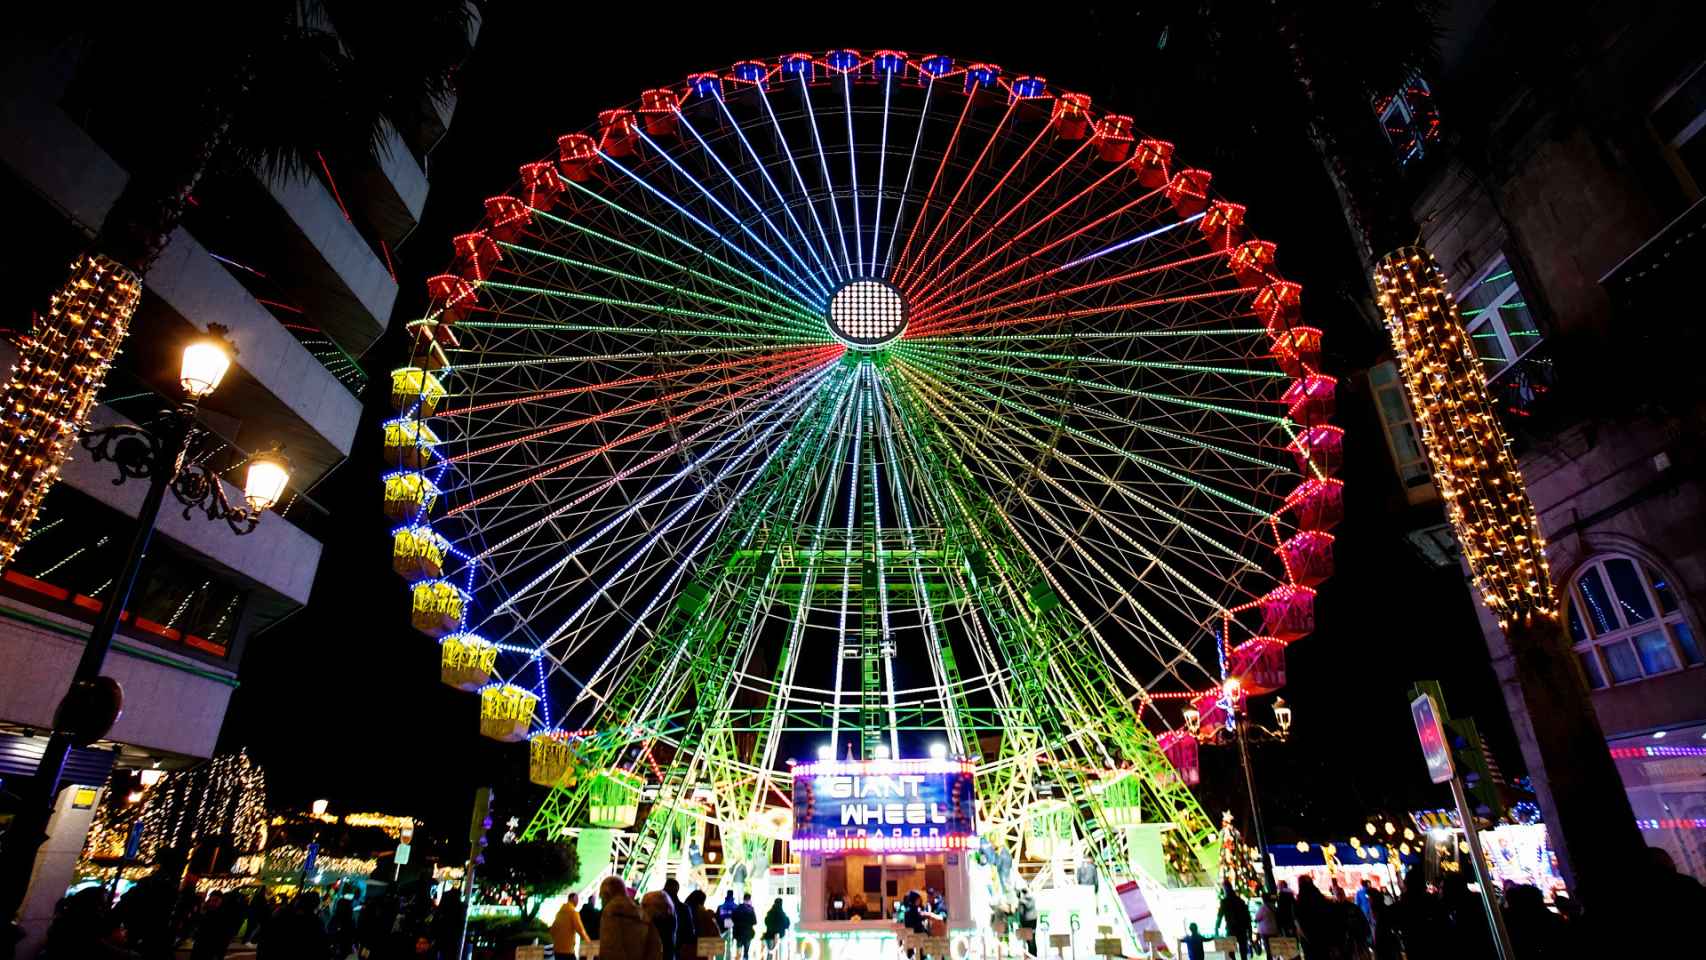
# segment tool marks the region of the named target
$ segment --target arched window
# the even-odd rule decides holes
[[[1567,607],[1568,627],[1590,685],[1596,689],[1682,669],[1703,663],[1701,650],[1680,603],[1678,592],[1662,572],[1633,557],[1603,554],[1582,567],[1570,586]]]

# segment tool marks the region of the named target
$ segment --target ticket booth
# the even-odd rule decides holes
[[[969,760],[924,760],[822,761],[796,765],[793,778],[794,822],[792,849],[800,859],[800,935],[814,939],[819,955],[864,953],[850,941],[896,937],[895,918],[900,904],[909,892],[939,893],[950,930],[972,930],[977,924],[970,906],[969,857],[976,844],[974,770]]]

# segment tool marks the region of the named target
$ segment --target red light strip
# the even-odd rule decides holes
[[[706,364],[653,374],[640,375],[603,382],[534,393],[524,396],[438,411],[433,414],[432,418],[444,418],[499,409],[523,403],[528,403],[609,389],[614,389],[646,383],[655,383],[690,375],[778,361],[812,352],[821,348],[803,347],[776,353]]]
[[[929,251],[937,236],[953,214],[956,206],[985,160],[1001,132],[1006,126],[1019,102],[1018,100],[1010,100],[1002,118],[992,129],[984,147],[966,171],[959,186],[910,263],[903,257],[903,269],[896,274],[895,286],[908,290],[913,281],[912,274]],[[968,107],[976,97],[967,96]],[[1030,146],[1034,146],[1038,138],[1034,138]],[[1039,136],[1048,130],[1044,127]],[[1004,174],[1002,182],[1008,179]],[[1008,175],[1013,172],[1009,168]],[[983,202],[989,198],[987,194]],[[1029,153],[1030,147],[1024,152]]]
[[[600,455],[625,443],[642,438],[778,381],[796,374],[804,369],[839,358],[845,348],[838,345],[827,349],[831,354],[824,360],[792,364],[788,369],[729,394],[701,404],[693,409],[669,417],[652,426],[631,433],[543,468],[527,478],[516,482],[447,511],[446,516],[453,516],[500,496],[505,495],[592,457]],[[665,398],[658,398],[641,406],[649,406],[660,402]]]
[[[1259,287],[1242,287],[1117,304],[1077,309],[970,325],[943,331],[957,334],[1010,327],[1028,323],[1043,323],[1092,315],[1202,300],[1223,296],[1235,296],[1253,293]]]
[[[936,292],[929,294],[915,309],[921,316],[929,312],[929,308],[943,309],[941,302],[953,286],[963,279],[974,275],[991,261],[1106,182],[1125,167],[1117,166],[1105,175],[1089,185],[969,267],[945,281],[935,285]],[[972,282],[955,292],[960,295],[971,292],[1028,263],[1040,256],[1127,212],[1142,203],[1164,193],[1164,187],[1148,191],[1111,211],[1024,256],[1020,257]]]
[[[959,279],[951,272],[990,237],[994,231],[1020,210],[1057,175],[1068,167],[1092,142],[1086,138],[1081,144],[1065,157],[1061,161],[1052,171],[1038,182],[1026,195],[1022,197],[974,240],[967,244],[953,259],[943,266],[938,275],[943,278],[943,282],[935,285],[921,304],[925,305],[938,299],[952,281]],[[938,259],[952,247],[958,234],[946,242]],[[926,278],[919,276],[918,283],[923,284]],[[969,217],[967,224],[961,228],[961,234],[970,223]],[[1049,216],[1063,208],[1057,207]],[[1044,133],[1050,132],[1050,128],[1044,127]],[[1001,249],[1011,245],[1010,242]]]
[[[1136,270],[1007,303],[967,312],[942,314],[916,322],[907,331],[913,337],[924,336],[933,331],[951,329],[953,324],[1074,294],[1201,262],[1223,258],[1224,254],[1218,250]],[[1062,264],[970,300],[958,302],[957,306],[962,308],[994,298],[1055,275],[1069,268]]]
[[[975,98],[968,96],[956,123],[949,142],[942,155],[935,174],[924,198],[919,202],[912,225],[896,266],[908,263],[910,251],[918,230],[929,211],[929,205],[939,183],[948,159],[953,153],[958,141],[963,125]]]
[[[631,413],[735,382],[752,374],[740,373],[702,384],[695,384],[656,398],[627,405],[533,431],[511,439],[459,454],[443,461],[448,464],[458,463],[544,437]],[[785,366],[793,369],[816,362],[827,352],[839,353],[842,347],[838,346],[818,348],[815,355],[803,358],[772,361],[770,367]]]
[[[335,200],[347,222],[353,222],[340,194],[327,162],[321,152],[316,150],[315,154],[325,175],[327,183]]]

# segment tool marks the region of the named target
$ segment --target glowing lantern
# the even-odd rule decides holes
[[[1075,141],[1083,138],[1088,127],[1091,99],[1088,95],[1079,93],[1062,93],[1054,104],[1051,121],[1056,134],[1064,140]]]
[[[1074,836],[1072,810],[1066,801],[1055,799],[1035,801],[1026,809],[1024,831],[1024,854],[1032,860],[1049,860],[1072,840]]]
[[[441,492],[437,486],[422,473],[408,471],[398,471],[384,475],[384,512],[388,518],[399,521],[410,521],[430,513]]]
[[[480,732],[483,736],[504,742],[519,742],[526,739],[539,698],[528,690],[512,684],[490,684],[480,690]]]
[[[1296,282],[1279,281],[1266,285],[1254,298],[1255,313],[1264,320],[1270,335],[1277,336],[1281,332],[1292,328],[1300,316],[1301,306],[1301,287]]]
[[[458,275],[471,282],[484,281],[489,275],[493,266],[503,259],[495,240],[484,230],[455,236],[452,241],[455,269]]]
[[[1284,642],[1291,642],[1314,631],[1313,605],[1316,591],[1306,586],[1283,584],[1276,587],[1258,601],[1262,615],[1262,634]]]
[[[434,374],[421,368],[410,366],[391,371],[391,403],[394,409],[401,412],[414,408],[418,416],[425,417],[432,414],[446,394],[446,390]]]
[[[1178,172],[1168,183],[1165,194],[1178,216],[1182,218],[1192,216],[1205,210],[1209,202],[1207,198],[1209,186],[1212,180],[1212,174],[1208,171],[1197,169],[1189,169]]]
[[[1329,533],[1313,530],[1302,530],[1276,548],[1291,582],[1305,586],[1315,586],[1329,578],[1332,574],[1334,567],[1333,549],[1334,537]]]
[[[486,231],[495,241],[511,241],[520,235],[531,222],[532,215],[527,205],[516,197],[501,195],[485,199],[484,204],[486,215]]]
[[[442,575],[444,560],[450,546],[447,540],[425,524],[417,524],[397,528],[393,533],[393,569],[407,581],[413,582],[425,579],[435,579]]]
[[[534,784],[549,787],[573,785],[576,778],[574,774],[576,758],[566,734],[561,731],[542,731],[529,738],[529,778]]]
[[[523,201],[530,207],[536,210],[547,210],[553,206],[565,188],[564,184],[554,165],[547,162],[536,162],[523,165],[519,168],[522,187]]]
[[[1266,284],[1272,281],[1272,272],[1276,258],[1276,245],[1269,241],[1251,240],[1232,248],[1229,259],[1229,266],[1241,283],[1252,287]]]
[[[414,585],[412,597],[411,623],[415,628],[432,637],[442,637],[456,630],[460,626],[469,596],[463,591],[446,580],[427,580]]]
[[[632,111],[618,108],[602,111],[598,114],[600,133],[601,150],[606,155],[619,158],[632,155],[636,147],[637,129]]]
[[[558,169],[563,176],[574,182],[583,183],[591,178],[596,167],[600,161],[597,141],[587,134],[577,133],[560,137],[558,141],[559,149]]]
[[[1171,177],[1171,162],[1175,148],[1171,142],[1151,139],[1146,139],[1138,143],[1130,161],[1131,168],[1136,172],[1140,184],[1152,190],[1168,184]],[[1172,187],[1169,187],[1168,196],[1172,199]]]
[[[1162,751],[1184,784],[1192,786],[1197,785],[1200,781],[1199,742],[1195,734],[1182,730],[1170,730],[1160,735],[1159,740]]]
[[[1099,786],[1103,818],[1109,825],[1117,827],[1135,827],[1142,824],[1142,785],[1132,770],[1116,771]]]
[[[1343,463],[1343,429],[1329,425],[1317,425],[1300,432],[1289,446],[1298,465],[1299,472],[1307,476],[1330,476],[1339,472]]]
[[[1270,327],[1270,334],[1273,338],[1273,355],[1282,369],[1290,376],[1299,377],[1318,372],[1320,368],[1322,331],[1318,328],[1300,325],[1281,330]]]
[[[1244,691],[1253,696],[1276,691],[1285,685],[1285,657],[1284,644],[1266,637],[1256,637],[1237,646],[1228,655],[1227,668],[1228,674],[1238,678]]]
[[[679,103],[679,98],[675,91],[667,88],[658,88],[645,91],[642,95],[640,113],[646,133],[652,136],[674,136],[678,130],[676,116]]]
[[[446,323],[454,323],[464,319],[476,303],[474,285],[468,280],[455,274],[446,273],[429,277],[427,281],[428,297],[441,310],[439,318]]]
[[[1245,205],[1221,201],[1213,201],[1198,225],[1199,230],[1210,242],[1213,248],[1224,251],[1238,243],[1242,236],[1246,209]]]
[[[1330,478],[1311,478],[1306,480],[1287,497],[1286,508],[1292,513],[1295,523],[1301,530],[1327,530],[1337,525],[1343,518],[1343,481]]]
[[[1125,115],[1109,114],[1096,121],[1093,127],[1095,144],[1100,158],[1105,162],[1120,163],[1125,162],[1131,151],[1134,138],[1132,132],[1132,118]]]
[[[590,784],[588,800],[588,821],[591,826],[612,829],[623,829],[633,826],[637,819],[639,800],[644,781],[641,776],[632,772],[613,768],[601,771]]]
[[[1311,374],[1293,382],[1284,395],[1283,402],[1288,406],[1288,413],[1292,420],[1306,426],[1317,426],[1326,424],[1334,414],[1335,408],[1336,378],[1318,374]]]
[[[407,418],[397,418],[384,423],[384,451],[387,462],[394,466],[417,470],[422,469],[431,463],[434,456],[433,449],[439,441],[437,435],[421,421]]]
[[[452,688],[474,693],[489,684],[494,670],[497,653],[496,646],[483,638],[469,633],[454,633],[440,640],[441,658],[441,681]]]

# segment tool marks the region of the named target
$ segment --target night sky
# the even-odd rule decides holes
[[[895,48],[991,62],[1088,93],[1098,105],[1133,114],[1141,131],[1178,142],[1181,161],[1213,170],[1218,194],[1248,205],[1252,230],[1278,245],[1280,270],[1305,286],[1305,321],[1327,330],[1328,372],[1341,375],[1338,422],[1346,428],[1346,519],[1337,529],[1337,573],[1319,592],[1316,633],[1289,648],[1287,699],[1297,712],[1292,744],[1260,747],[1254,755],[1272,842],[1342,837],[1372,812],[1449,804],[1444,788],[1429,785],[1409,720],[1406,691],[1416,679],[1441,679],[1454,715],[1475,714],[1507,776],[1521,768],[1465,584],[1457,570],[1430,568],[1401,535],[1425,521],[1405,509],[1365,387],[1347,374],[1377,360],[1386,343],[1346,294],[1365,290],[1333,192],[1302,130],[1271,123],[1260,97],[1210,103],[1209,85],[1192,82],[1187,52],[1157,46],[1161,15],[1047,4],[1047,16],[949,13],[885,18],[866,6],[839,24],[708,7],[690,18],[664,17],[640,7],[502,3],[487,15],[449,134],[429,159],[432,190],[423,221],[400,253],[401,292],[391,332],[362,359],[372,381],[352,457],[312,492],[333,516],[311,605],[249,643],[221,748],[244,746],[266,767],[273,804],[295,808],[325,796],[336,810],[373,809],[415,814],[457,832],[476,786],[499,782],[502,811],[527,819],[538,792],[525,785],[526,749],[478,737],[476,698],[440,684],[435,643],[409,628],[405,585],[390,571],[390,526],[379,510],[379,420],[388,415],[388,371],[406,358],[401,323],[422,309],[424,277],[444,270],[452,237],[480,221],[483,198],[509,189],[519,164],[554,154],[556,137],[585,127],[599,110],[626,103],[644,89],[740,60],[802,50]],[[1201,796],[1211,812],[1244,805],[1233,750],[1205,750]]]

